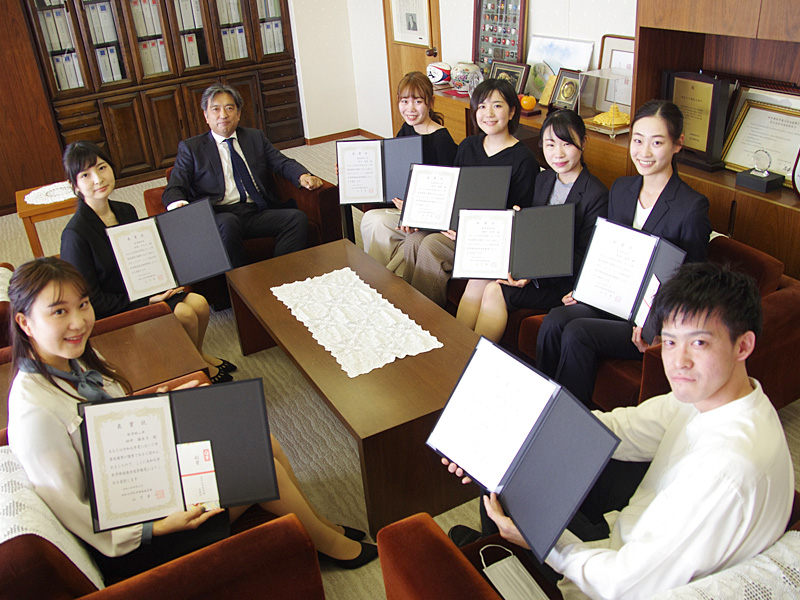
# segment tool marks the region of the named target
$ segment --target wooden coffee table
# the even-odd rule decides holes
[[[477,487],[463,485],[442,466],[438,457],[425,442],[473,350],[479,337],[398,277],[376,262],[348,240],[334,242],[236,269],[226,274],[242,350],[245,355],[279,344],[355,439],[358,444],[370,531],[373,537],[382,526],[417,512],[441,513],[476,496]],[[270,291],[272,287],[323,274],[349,266],[369,285],[443,343],[443,348],[395,361],[380,368],[354,378],[348,376],[329,352],[315,341],[310,333]]]

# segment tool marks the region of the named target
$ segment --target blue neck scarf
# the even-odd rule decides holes
[[[71,372],[66,372],[47,364],[41,363],[46,371],[53,376],[76,384],[78,395],[89,401],[113,399],[103,388],[103,377],[99,372],[92,370],[83,371],[76,359],[68,361],[71,368]],[[31,358],[23,358],[18,361],[19,370],[28,373],[37,373],[36,364]]]

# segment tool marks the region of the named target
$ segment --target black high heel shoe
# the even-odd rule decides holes
[[[231,373],[237,370],[237,366],[224,359],[220,358],[218,359],[221,360],[221,364],[216,367],[221,371],[227,373]]]
[[[344,525],[340,525],[344,531],[344,536],[354,541],[359,541],[363,540],[366,536],[366,532]]]
[[[364,566],[378,557],[377,546],[370,543],[360,542],[361,547],[361,551],[359,555],[352,559],[337,559],[318,551],[319,557],[343,569],[355,569]]]

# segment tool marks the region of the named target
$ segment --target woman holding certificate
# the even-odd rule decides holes
[[[77,406],[85,400],[98,400],[121,397],[130,392],[130,386],[123,376],[93,351],[88,339],[95,321],[87,283],[74,267],[62,260],[52,257],[28,262],[15,271],[9,285],[13,363],[17,372],[9,394],[9,443],[37,492],[65,527],[87,544],[104,576],[113,580],[128,577],[208,545],[230,535],[228,524],[244,513],[246,506],[205,511],[200,507],[174,513],[162,519],[95,533],[84,466],[85,460]],[[296,513],[320,553],[342,568],[357,568],[378,557],[375,545],[358,542],[366,535],[360,531],[335,525],[317,513],[300,490],[291,466],[277,441],[271,438],[280,499],[260,504],[264,509],[276,515]]]
[[[134,222],[138,219],[135,208],[129,204],[108,200],[115,187],[114,169],[109,155],[92,142],[80,141],[71,144],[66,148],[63,159],[66,175],[78,199],[76,212],[62,232],[60,253],[63,259],[75,266],[89,285],[90,299],[99,319],[163,300],[168,304],[208,365],[212,383],[219,383],[233,380],[230,372],[237,370],[232,363],[211,356],[203,352],[203,344],[209,319],[209,307],[205,297],[195,293],[184,293],[181,288],[168,290],[159,295],[131,302],[105,229],[112,226]]]
[[[434,111],[434,90],[431,82],[426,75],[417,70],[406,74],[399,83],[397,97],[399,111],[405,122],[395,137],[422,136],[422,155],[423,165],[452,166],[456,155],[457,146],[444,124],[442,115]],[[403,252],[401,247],[408,231],[399,227],[399,218],[403,200],[398,198],[394,198],[395,209],[375,209],[367,211],[363,216],[360,227],[365,252],[392,271],[401,276],[403,271]]]
[[[507,81],[499,79],[487,79],[477,86],[470,101],[472,120],[483,133],[468,137],[460,143],[453,166],[460,167],[487,166],[511,166],[512,170],[506,208],[517,206],[522,208],[531,206],[536,177],[540,169],[532,150],[513,136],[519,125],[521,106],[513,86]],[[441,306],[445,305],[447,284],[451,276],[454,258],[456,231],[449,230],[435,233],[416,231],[408,235],[404,244],[405,267],[403,274],[404,279],[426,296]]]
[[[499,342],[505,331],[509,311],[525,308],[547,310],[559,305],[562,297],[572,289],[589,243],[596,218],[607,216],[608,190],[588,169],[583,162],[583,152],[586,142],[586,130],[582,119],[573,110],[559,110],[548,115],[541,128],[540,143],[549,168],[538,175],[533,198],[533,206],[557,205],[566,203],[575,205],[573,276],[543,279],[535,281],[507,279],[494,281],[483,279],[470,279],[458,307],[457,318],[477,333],[495,342]]]
[[[705,261],[711,229],[708,213],[709,201],[681,180],[675,168],[675,157],[682,147],[683,115],[677,106],[668,101],[650,100],[636,111],[631,126],[630,155],[638,171],[639,176],[621,177],[615,181],[609,193],[608,217],[610,221],[658,236],[686,252],[685,262]],[[640,360],[648,344],[642,340],[641,329],[590,306],[576,302],[571,292],[562,299],[564,305],[551,310],[544,320],[537,339],[537,369],[565,385],[586,406],[592,406],[597,360],[604,357]]]

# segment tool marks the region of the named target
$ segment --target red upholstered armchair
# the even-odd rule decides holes
[[[719,236],[710,241],[708,253],[709,260],[721,264],[726,264],[755,278],[762,296],[764,323],[762,335],[757,339],[755,350],[747,362],[748,373],[761,382],[766,393],[778,409],[800,397],[800,369],[796,369],[796,350],[800,343],[800,282],[783,274],[784,263],[769,255],[730,238]],[[610,410],[618,406],[631,406],[649,398],[669,391],[669,386],[663,371],[659,345],[647,350],[641,362],[615,359],[602,360],[599,366],[592,402],[604,410]],[[535,362],[537,337],[544,315],[525,317],[520,324],[517,341],[519,356]]]

